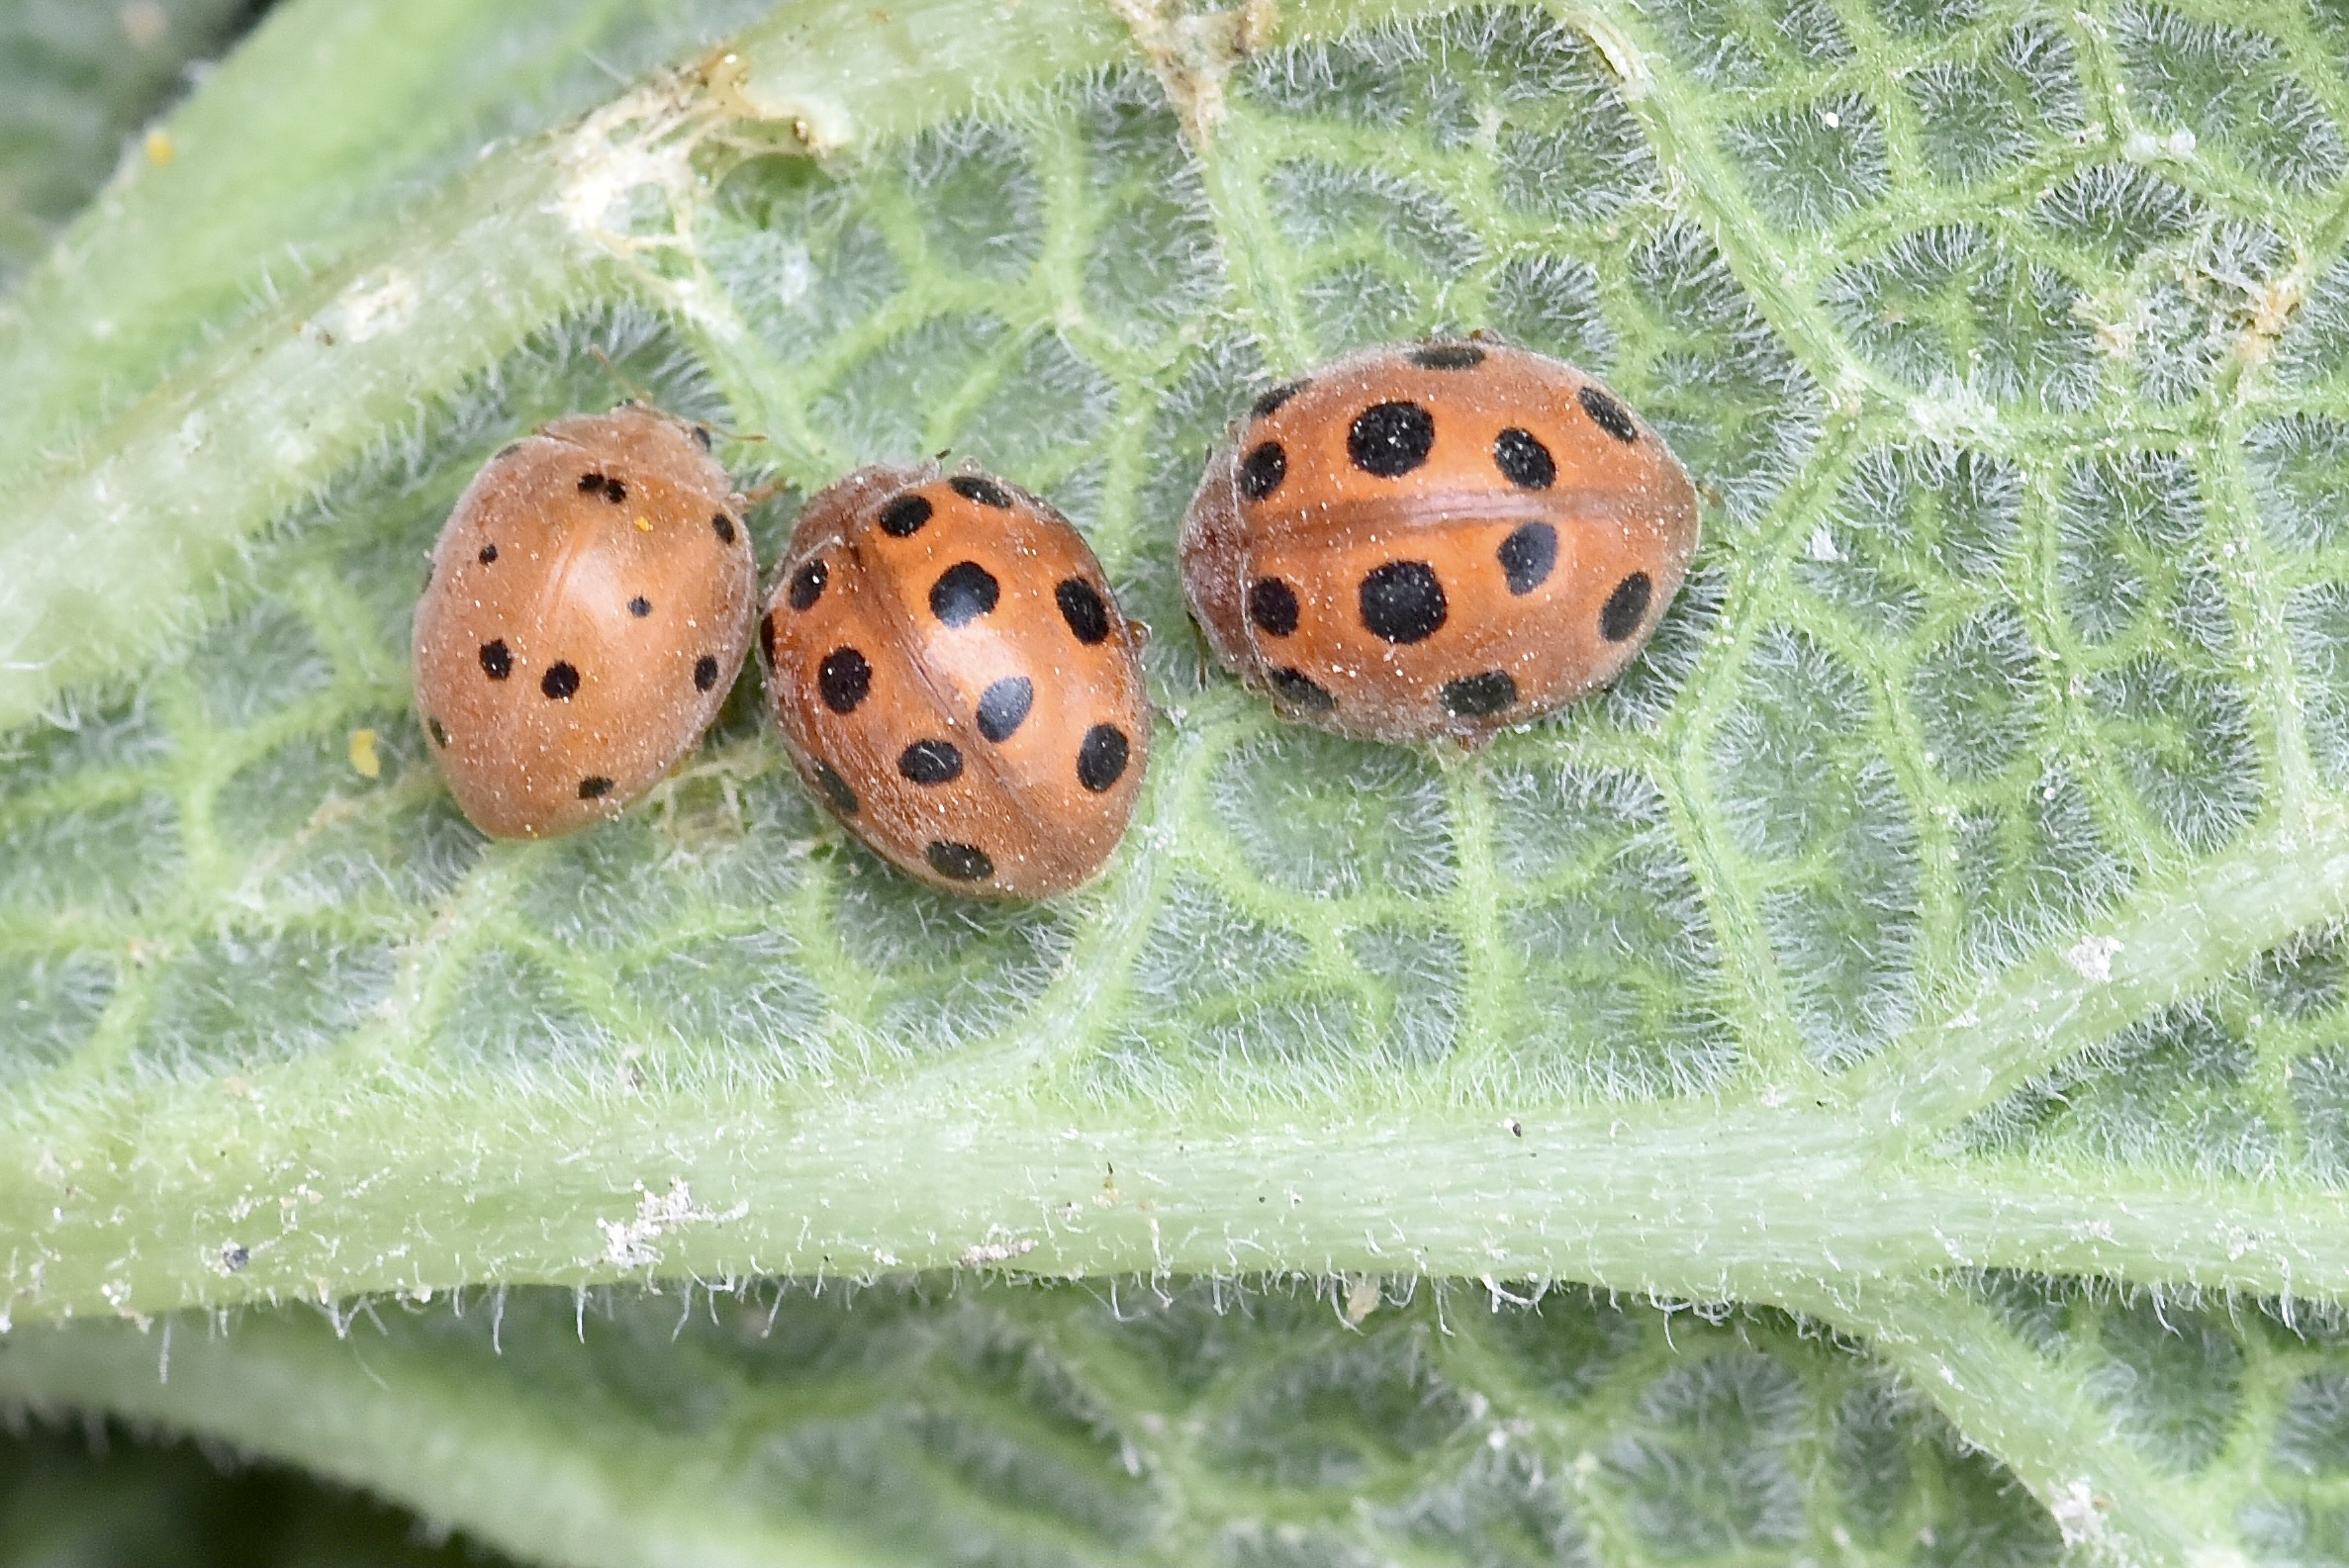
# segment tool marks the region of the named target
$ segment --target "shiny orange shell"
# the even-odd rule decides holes
[[[1047,503],[974,470],[949,474],[935,464],[863,469],[811,499],[798,523],[759,631],[776,721],[794,762],[818,797],[867,846],[921,879],[956,891],[1024,899],[1067,891],[1095,876],[1125,832],[1144,779],[1149,732],[1139,654],[1145,631],[1121,613],[1097,561],[1078,530]]]
[[[412,655],[419,716],[433,754],[467,817],[494,837],[552,837],[612,816],[658,782],[711,722],[744,659],[758,582],[739,501],[697,426],[630,405],[607,415],[563,417],[497,453],[463,494],[436,542],[417,614]]]
[[[1268,691],[1284,715],[1354,736],[1396,741],[1454,737],[1474,744],[1615,679],[1643,646],[1680,586],[1698,538],[1697,497],[1687,475],[1659,437],[1592,377],[1550,357],[1489,341],[1436,341],[1363,350],[1263,395],[1213,458],[1183,521],[1179,562],[1186,599],[1217,657],[1250,685]]]

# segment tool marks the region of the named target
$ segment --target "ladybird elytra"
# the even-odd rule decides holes
[[[1148,708],[1139,656],[1145,629],[1121,613],[1101,567],[1076,526],[1043,500],[967,466],[953,472],[934,462],[861,469],[811,499],[799,518],[758,629],[773,715],[789,755],[812,793],[863,843],[912,876],[934,885],[983,896],[1029,899],[1064,892],[1093,877],[1117,845],[1132,815],[1148,761]]]
[[[1212,458],[1184,518],[1177,557],[1186,600],[1216,657],[1292,718],[1358,737],[1393,741],[1452,738],[1474,746],[1616,679],[1644,645],[1680,586],[1699,537],[1697,496],[1685,472],[1659,436],[1597,380],[1555,359],[1484,337],[1380,346],[1349,355],[1260,395]]]
[[[498,451],[461,496],[437,539],[416,619],[412,661],[420,725],[462,810],[483,831],[497,837],[550,838],[615,815],[659,781],[709,725],[746,653],[758,574],[738,519],[743,502],[690,423],[633,403],[606,415],[563,417]]]

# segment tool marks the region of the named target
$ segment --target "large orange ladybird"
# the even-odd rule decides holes
[[[738,497],[710,453],[705,429],[632,404],[603,415],[562,417],[497,453],[461,496],[433,550],[415,625],[413,659],[419,720],[462,809],[481,830],[500,837],[551,837],[614,815],[658,781],[709,725],[744,658],[758,581]]]
[[[1599,382],[1560,361],[1493,341],[1443,340],[1362,350],[1262,395],[1211,462],[1182,525],[1179,565],[1188,603],[1218,658],[1294,719],[1380,741],[1455,737],[1473,745],[1614,679],[1640,650],[1680,585],[1699,533],[1696,492],[1664,443]]]
[[[1060,893],[1092,877],[1123,835],[1140,790],[1149,736],[1140,653],[1145,631],[1120,612],[1097,561],[1075,526],[1044,501],[972,469],[951,473],[929,464],[861,469],[811,500],[797,524],[760,631],[776,720],[796,766],[836,816],[869,847],[927,882],[962,891],[1022,898]]]

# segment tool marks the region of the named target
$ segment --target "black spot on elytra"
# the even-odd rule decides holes
[[[925,525],[935,510],[927,499],[918,495],[903,495],[892,501],[880,512],[878,522],[884,532],[893,537],[908,537]]]
[[[719,674],[719,662],[714,656],[705,654],[697,660],[694,671],[694,684],[698,691],[706,692],[715,685]]]
[[[1260,629],[1273,636],[1286,637],[1295,631],[1299,618],[1299,602],[1293,590],[1287,582],[1274,576],[1258,580],[1249,587],[1246,605],[1250,618]]]
[[[901,777],[914,784],[927,786],[942,785],[960,777],[965,767],[961,751],[950,742],[938,739],[923,739],[908,745],[899,755],[896,766]]]
[[[991,611],[999,600],[999,587],[996,579],[977,562],[964,561],[949,567],[933,584],[928,597],[929,605],[936,618],[948,627],[959,627]]]
[[[567,661],[557,661],[546,670],[540,682],[542,694],[550,700],[567,700],[576,693],[581,683],[580,672]]]
[[[1260,419],[1268,416],[1309,385],[1308,380],[1300,379],[1280,384],[1259,395],[1251,406],[1250,417]]]
[[[502,461],[510,457],[519,449],[521,442],[516,441],[507,444],[496,453],[493,461]]]
[[[1031,711],[1033,696],[1033,683],[1025,677],[1007,677],[990,684],[982,694],[977,709],[977,724],[982,734],[990,742],[1001,743],[1013,734]]]
[[[1408,401],[1391,401],[1370,406],[1356,416],[1348,432],[1348,455],[1357,468],[1375,477],[1394,478],[1413,471],[1425,463],[1432,448],[1435,431],[1433,415],[1424,408]]]
[[[693,428],[693,437],[705,452],[710,451],[713,445],[711,431],[705,426],[696,424]]]
[[[443,724],[435,717],[428,717],[427,722],[428,733],[436,746],[444,749],[448,746],[450,738]]]
[[[1511,594],[1517,596],[1530,594],[1548,580],[1554,567],[1557,554],[1557,536],[1554,528],[1547,522],[1529,522],[1519,527],[1506,537],[1497,548],[1496,554]]]
[[[845,714],[851,712],[864,700],[870,690],[872,670],[865,657],[854,647],[842,647],[834,650],[823,659],[818,670],[819,694],[827,707],[836,713]]]
[[[1104,641],[1110,633],[1110,622],[1106,604],[1097,590],[1082,578],[1069,578],[1060,582],[1055,589],[1056,602],[1072,632],[1081,643],[1090,646]]]
[[[1446,595],[1431,565],[1415,561],[1392,561],[1374,569],[1363,577],[1359,588],[1360,614],[1363,627],[1382,639],[1395,644],[1412,644],[1427,638],[1446,623],[1448,608]]]
[[[976,475],[958,475],[949,479],[950,488],[963,497],[978,504],[999,509],[1009,509],[1013,504],[1012,498],[1002,486],[987,478]]]
[[[499,548],[494,542],[484,544],[478,553],[477,558],[479,563],[486,566],[495,563],[499,558]]]
[[[788,592],[788,602],[795,611],[806,611],[818,601],[828,582],[828,569],[820,558],[805,563],[793,575]]]
[[[513,654],[502,638],[483,645],[479,651],[479,661],[486,675],[492,680],[501,681],[510,678],[514,665]]]
[[[1334,710],[1337,704],[1334,694],[1301,671],[1291,668],[1280,668],[1269,671],[1268,682],[1275,693],[1295,706],[1320,711]]]
[[[1130,748],[1126,735],[1112,724],[1096,724],[1087,730],[1081,745],[1077,765],[1078,778],[1082,787],[1092,792],[1102,792],[1114,785],[1124,773],[1129,760]]]
[[[994,870],[990,859],[982,849],[968,844],[943,840],[932,840],[925,846],[924,857],[931,868],[941,876],[954,881],[978,881],[991,876]]]
[[[627,609],[633,617],[642,618],[650,614],[652,606],[650,600],[646,598],[639,596],[628,600]]]
[[[855,816],[859,809],[859,800],[853,789],[841,776],[828,765],[819,761],[812,764],[812,771],[816,784],[836,811],[843,816]]]
[[[722,545],[731,546],[736,542],[737,531],[733,520],[723,512],[716,512],[711,515],[711,524],[713,531]]]
[[[1278,442],[1266,441],[1251,449],[1242,460],[1237,481],[1242,494],[1250,500],[1261,500],[1272,493],[1281,483],[1285,475],[1285,452]]]
[[[773,613],[761,617],[759,629],[759,639],[762,658],[766,667],[771,671],[775,661],[775,641],[776,635]]]
[[[1556,478],[1555,460],[1545,444],[1530,432],[1516,427],[1502,429],[1495,440],[1492,451],[1496,466],[1504,477],[1520,489],[1535,491],[1548,490]]]
[[[603,488],[604,497],[610,504],[618,505],[624,503],[628,494],[626,486],[616,478],[607,478]]]
[[[1457,342],[1436,342],[1423,345],[1411,351],[1408,357],[1411,363],[1421,368],[1436,370],[1462,370],[1476,367],[1485,360],[1485,350],[1473,344]]]
[[[1586,384],[1578,390],[1577,398],[1586,413],[1606,433],[1627,444],[1637,442],[1638,430],[1633,417],[1621,403],[1596,385]]]
[[[1518,688],[1512,677],[1505,671],[1494,670],[1445,683],[1440,693],[1442,704],[1455,715],[1465,717],[1483,717],[1502,712],[1518,699]]]
[[[592,776],[581,779],[578,787],[578,797],[582,799],[597,799],[609,794],[613,787],[615,782],[609,778],[600,776]]]
[[[578,482],[578,490],[583,494],[596,494],[602,492],[605,482],[605,476],[599,472],[589,472],[581,476]]]
[[[1611,642],[1623,642],[1635,633],[1644,616],[1650,601],[1652,585],[1644,572],[1634,572],[1620,582],[1610,596],[1601,611],[1600,628],[1602,637]]]

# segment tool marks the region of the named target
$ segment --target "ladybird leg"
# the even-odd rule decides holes
[[[1447,773],[1456,768],[1474,768],[1479,755],[1489,747],[1493,732],[1464,731],[1446,731],[1426,738],[1425,742],[1438,769]]]

